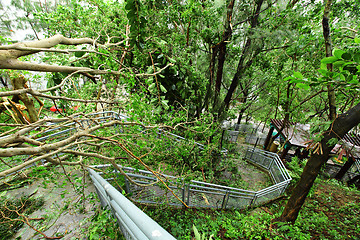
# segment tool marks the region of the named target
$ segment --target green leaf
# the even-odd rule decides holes
[[[327,145],[330,146],[335,145],[338,141],[338,139],[336,138],[332,138],[328,140]]]
[[[290,229],[290,226],[288,225],[284,225],[278,228],[280,231],[286,231]]]
[[[127,1],[125,8],[127,10],[135,9],[134,8],[134,2],[132,1]]]
[[[342,74],[341,75],[340,73],[339,78],[344,81],[346,80],[346,77]]]
[[[285,78],[284,81],[286,81],[290,80],[290,83],[292,79],[293,81],[294,77],[293,76],[289,76]]]
[[[360,43],[360,38],[354,38],[354,42],[356,43]]]
[[[148,90],[149,88],[150,93],[151,92],[155,89],[155,83],[151,83],[153,84],[150,84]]]
[[[307,90],[311,88],[310,87],[308,84],[302,83],[298,83],[295,85],[299,88]]]
[[[345,53],[345,51],[338,49],[334,49],[333,51],[333,55],[339,59],[343,56],[341,55]]]
[[[155,113],[160,114],[162,110],[161,106],[158,106],[154,111]]]
[[[196,240],[201,240],[201,236],[196,227],[194,226],[196,225],[193,225],[193,229],[195,237]]]
[[[349,83],[350,84],[357,84],[360,82],[356,79],[352,79]]]
[[[339,67],[346,63],[345,61],[341,60],[339,61],[337,61],[333,63],[334,68],[335,67]]]
[[[304,80],[300,79],[293,79],[289,82],[292,83],[300,83]]]
[[[172,63],[176,63],[176,60],[172,58],[168,58],[168,60]]]
[[[150,77],[145,80],[145,81],[147,85],[150,85],[153,81],[153,77]]]
[[[75,53],[75,57],[79,58],[83,56],[85,53],[86,52],[78,51],[76,52]]]
[[[160,88],[163,93],[167,93],[167,92],[166,88],[162,85],[160,85]]]
[[[135,9],[134,11],[133,9],[129,11],[127,15],[127,17],[130,21],[131,20],[135,21],[136,19],[136,14]]]
[[[299,79],[303,79],[303,75],[299,72],[294,72],[293,75],[294,77]]]
[[[321,63],[328,64],[330,64],[338,60],[338,58],[334,56],[330,56],[332,57],[326,57],[321,60]]]
[[[329,77],[328,76],[329,71],[328,70],[320,69],[319,68],[318,72],[325,77]]]
[[[327,68],[327,64],[323,63],[320,64],[320,69],[326,70]]]
[[[169,109],[168,102],[168,100],[162,100],[161,102],[164,108],[167,110]]]
[[[146,73],[148,74],[152,74],[153,72],[154,71],[152,66],[148,66]]]
[[[354,61],[358,63],[360,63],[360,53],[355,53],[354,57]]]

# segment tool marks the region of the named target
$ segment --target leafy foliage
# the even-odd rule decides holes
[[[118,239],[120,240],[125,239],[119,230],[118,227],[116,220],[113,217],[110,210],[108,209],[106,210],[98,209],[97,213],[93,216],[91,220],[91,225],[88,227],[86,236],[87,235],[89,240],[104,239]]]
[[[272,220],[280,215],[283,207],[282,207],[284,200],[279,200],[259,208],[240,211],[236,210],[225,211],[201,210],[194,209],[186,210],[178,210],[166,207],[162,208],[145,208],[145,212],[158,222],[178,239],[192,239],[191,230],[194,225],[199,233],[208,236],[213,235],[215,239],[311,239],[315,238],[334,239],[357,239],[360,233],[358,230],[359,224],[357,223],[358,219],[359,208],[355,207],[357,199],[359,199],[359,191],[352,189],[345,189],[337,183],[332,181],[328,182],[322,180],[317,183],[313,192],[301,212],[299,219],[294,225],[287,223],[276,223]]]

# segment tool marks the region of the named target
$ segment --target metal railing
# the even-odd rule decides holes
[[[356,171],[358,173],[360,173],[360,159],[358,158],[357,157],[355,161]]]
[[[259,145],[263,145],[265,142],[266,138],[266,134],[262,133],[257,131],[257,129],[253,128],[251,132],[246,135],[245,141],[246,143],[254,145],[255,144]]]
[[[185,179],[163,174],[161,174],[161,178],[174,193],[179,198],[190,207],[220,208],[224,209],[233,208],[244,208],[261,204],[269,201],[283,194],[291,180],[291,178],[277,154],[268,152],[255,148],[248,148],[246,152],[245,158],[252,163],[262,168],[269,173],[273,181],[273,185],[259,191],[253,191],[202,182],[193,180],[187,181]],[[92,167],[105,169],[110,167],[110,171],[113,175],[108,178],[109,181],[121,182],[127,193],[136,202],[149,204],[167,204],[175,206],[184,206],[151,172],[132,168],[119,166],[133,181],[129,181],[110,165],[100,165]]]
[[[152,219],[136,206],[103,178],[100,174],[91,169],[89,169],[90,176],[95,186],[96,190],[101,202],[102,206],[110,208],[113,214],[116,218],[121,231],[126,239],[130,240],[134,239],[145,240],[149,239],[158,240],[175,240],[175,238],[165,230],[156,222]]]

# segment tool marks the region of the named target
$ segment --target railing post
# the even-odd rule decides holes
[[[185,202],[186,201],[185,196],[185,191],[186,185],[185,183],[182,187],[182,201]]]
[[[270,164],[269,165],[268,170],[270,170],[275,160],[273,159],[276,157],[272,157],[271,160]]]
[[[190,201],[190,187],[191,189],[190,184],[187,184],[187,199],[186,203],[189,207]]]
[[[130,186],[128,179],[124,176],[123,175],[124,178],[126,190],[126,191],[129,195],[131,193]]]
[[[229,197],[229,191],[226,191],[225,195],[224,195],[222,204],[221,208],[224,209],[226,209],[226,207]]]
[[[257,199],[257,193],[255,193],[253,198],[250,204],[250,207],[254,206]]]

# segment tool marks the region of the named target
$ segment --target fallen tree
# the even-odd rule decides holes
[[[61,35],[55,35],[55,36],[42,40],[27,42],[22,42],[14,44],[0,46],[0,69],[26,70],[30,71],[47,72],[53,72],[72,73],[77,72],[93,79],[95,78],[90,74],[107,74],[122,75],[126,76],[125,71],[130,69],[123,68],[119,71],[114,71],[110,69],[103,70],[84,67],[63,66],[42,64],[20,61],[18,58],[41,52],[54,52],[67,54],[76,52],[93,53],[108,56],[107,54],[97,51],[96,48],[107,48],[112,46],[121,44],[123,42],[112,43],[108,43],[101,45],[94,40],[89,38],[81,38],[77,39],[67,38]],[[91,45],[95,50],[65,49],[51,49],[58,45],[81,45],[84,44]],[[160,70],[151,74],[135,74],[135,76],[142,77],[154,76],[173,64],[169,64]],[[119,60],[118,64],[122,64]]]

